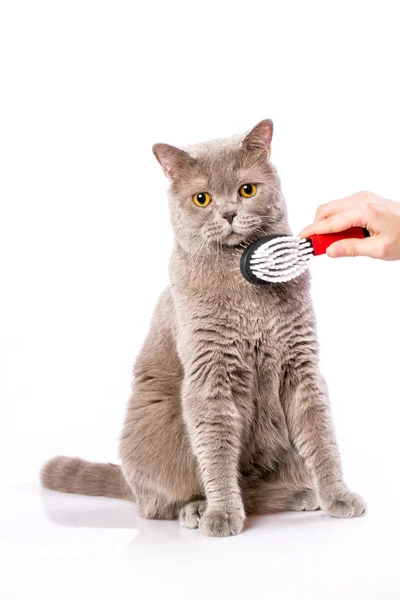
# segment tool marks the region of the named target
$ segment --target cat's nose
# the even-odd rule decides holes
[[[235,212],[227,212],[229,213],[225,213],[221,216],[227,220],[229,224],[232,224],[233,220],[237,213]]]

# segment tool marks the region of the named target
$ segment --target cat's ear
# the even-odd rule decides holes
[[[273,133],[273,122],[269,119],[265,119],[257,124],[246,136],[242,142],[242,146],[249,150],[264,150],[269,156],[271,151],[271,144]]]
[[[164,172],[168,179],[172,179],[178,172],[193,164],[195,161],[187,152],[173,146],[167,144],[159,143],[152,146],[153,153],[163,169]]]

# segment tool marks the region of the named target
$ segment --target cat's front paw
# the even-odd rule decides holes
[[[189,502],[180,510],[179,517],[181,524],[189,528],[193,529],[198,528],[201,517],[206,510],[207,504],[205,500],[195,500]]]
[[[206,511],[200,519],[200,530],[204,535],[218,537],[222,537],[239,534],[242,529],[245,519],[245,515],[243,509],[232,510],[208,509]]]
[[[346,490],[344,490],[332,495],[328,495],[322,499],[322,508],[331,516],[339,518],[349,518],[363,516],[367,510],[366,503],[360,495]]]

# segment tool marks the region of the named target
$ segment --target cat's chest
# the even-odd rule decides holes
[[[275,324],[279,317],[279,313],[267,304],[261,304],[256,301],[252,302],[247,299],[240,299],[236,302],[231,302],[228,300],[224,308],[226,322],[235,328],[239,337],[247,341],[257,343],[261,340],[265,342],[269,339],[274,329]]]
[[[229,318],[236,322],[236,330],[237,332],[236,343],[248,357],[251,361],[256,363],[264,360],[265,356],[273,357],[277,358],[280,353],[280,346],[279,331],[282,323],[283,315],[277,309],[266,304],[261,305],[258,303],[248,303],[247,305],[231,307]]]
[[[237,277],[215,277],[200,281],[197,277],[185,280],[185,285],[182,285],[182,280],[172,287],[178,319],[178,328],[186,329],[190,337],[194,335],[207,336],[223,346],[235,345],[238,350],[260,357],[263,352],[271,356],[279,355],[295,325],[297,317],[303,313],[305,304],[308,304],[308,296],[302,284],[295,286],[288,284],[281,286],[254,286],[237,274]]]
[[[206,292],[200,295],[184,294],[177,306],[179,312],[185,315],[183,321],[189,323],[194,332],[206,330],[215,334],[216,338],[222,341],[250,351],[254,349],[256,353],[262,349],[267,350],[270,346],[277,347],[278,337],[278,332],[286,318],[285,306],[273,301],[268,296],[261,294],[242,293],[237,290],[218,294],[210,294]]]

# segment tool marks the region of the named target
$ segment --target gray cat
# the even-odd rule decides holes
[[[225,536],[241,532],[246,515],[321,508],[334,517],[362,516],[367,511],[362,497],[349,491],[343,480],[339,454],[331,424],[326,387],[318,366],[318,346],[307,273],[285,284],[258,287],[247,282],[239,272],[240,245],[263,235],[290,231],[279,178],[269,158],[273,127],[271,120],[263,120],[246,135],[204,143],[182,149],[157,143],[152,150],[170,181],[169,200],[175,240],[170,266],[170,285],[158,301],[150,329],[134,369],[134,383],[120,443],[121,466],[92,463],[76,458],[56,457],[45,465],[41,474],[45,487],[65,492],[116,497],[135,501],[140,515],[152,519],[179,519],[186,527],[199,528],[206,535]]]

